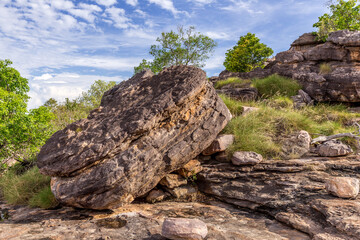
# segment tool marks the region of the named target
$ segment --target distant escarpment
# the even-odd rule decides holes
[[[327,101],[334,102],[346,102],[353,103],[360,102],[360,31],[354,31],[342,30],[330,34],[326,42],[319,42],[314,35],[310,33],[306,33],[301,36],[291,44],[291,48],[287,51],[281,52],[276,55],[275,60],[271,62],[263,69],[257,69],[251,72],[245,73],[232,73],[225,70],[219,76],[219,80],[231,77],[237,77],[246,79],[255,78],[262,78],[273,74],[277,74],[295,79],[302,85],[304,91],[308,93],[315,100],[321,102]]]
[[[93,110],[87,118],[68,125],[66,128],[55,133],[42,148],[39,154],[37,163],[41,173],[52,176],[51,189],[57,199],[63,204],[82,208],[101,209],[116,208],[146,194],[158,184],[160,180],[168,174],[182,167],[208,147],[231,118],[231,114],[223,102],[217,95],[210,82],[206,78],[205,72],[195,67],[183,66],[176,66],[165,69],[156,76],[149,70],[142,72],[116,86],[104,94],[100,108]]]

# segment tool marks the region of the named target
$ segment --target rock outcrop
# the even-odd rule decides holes
[[[331,33],[325,43],[317,40],[315,36],[310,33],[306,33],[301,36],[291,44],[291,48],[287,51],[281,52],[276,55],[275,60],[269,64],[263,69],[257,69],[248,73],[232,73],[225,70],[219,76],[217,80],[221,80],[231,77],[237,77],[245,79],[262,78],[273,74],[277,74],[296,79],[302,86],[304,91],[313,99],[317,101],[350,102],[360,102],[360,31],[353,31],[343,30]]]
[[[360,163],[360,156],[342,158],[325,158],[317,157],[304,159],[282,160],[269,160],[263,161],[254,166],[237,166],[227,163],[210,162],[203,164],[203,171],[198,174],[199,184],[199,189],[204,192],[229,203],[268,214],[272,216],[277,220],[308,234],[314,239],[338,239],[351,240],[360,239],[360,199],[355,198],[359,191]],[[354,198],[355,199],[342,199],[337,196]],[[349,178],[339,178],[341,182],[335,177],[345,177]]]
[[[115,208],[132,201],[136,198],[144,195],[154,188],[164,176],[180,168],[199,154],[212,143],[218,134],[226,125],[231,118],[231,114],[206,78],[205,72],[195,67],[183,66],[176,66],[165,69],[155,77],[150,71],[142,72],[116,86],[104,94],[100,108],[92,111],[87,119],[80,120],[55,133],[42,148],[39,154],[37,163],[41,173],[52,176],[51,189],[57,199],[63,204],[83,208],[102,209]]]

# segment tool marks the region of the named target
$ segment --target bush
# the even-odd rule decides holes
[[[241,36],[239,41],[238,41],[237,45],[227,51],[225,60],[224,65],[227,70],[233,72],[248,72],[258,67],[264,67],[264,63],[267,59],[267,58],[273,54],[273,50],[262,43],[260,43],[260,39],[255,36],[255,34],[248,33],[247,35]]]
[[[223,86],[227,85],[231,85],[231,87],[239,87],[239,88],[243,87],[247,87],[251,85],[251,81],[250,80],[246,80],[234,77],[232,77],[225,80],[221,80],[215,83],[214,87],[217,89],[221,89]]]
[[[274,74],[270,76],[263,79],[257,79],[253,80],[253,83],[254,87],[258,89],[259,93],[261,96],[266,98],[274,96],[286,96],[288,97],[296,95],[298,91],[302,88],[301,87],[295,80]]]
[[[49,188],[50,182],[50,177],[42,175],[37,167],[33,167],[22,175],[17,175],[14,170],[11,169],[4,173],[0,179],[0,187],[4,198],[8,203],[13,204],[30,204],[30,202],[32,206],[39,206],[41,207],[46,206],[46,208],[56,206],[57,202],[51,192],[45,191],[45,188]]]

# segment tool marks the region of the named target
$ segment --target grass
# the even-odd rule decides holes
[[[293,108],[291,99],[283,96],[274,97],[256,102],[244,103],[221,96],[227,106],[232,113],[234,117],[224,130],[224,133],[235,134],[235,143],[228,149],[229,155],[236,151],[253,151],[261,154],[267,158],[280,158],[281,148],[281,140],[286,136],[296,131],[304,130],[309,132],[313,137],[317,137],[319,134],[328,135],[347,132],[355,132],[354,126],[346,126],[346,123],[355,118],[360,116],[360,114],[351,113],[347,111],[346,107],[342,105],[337,105],[319,104],[315,106],[297,110]],[[241,116],[242,108],[244,106],[252,106],[260,109],[245,116]],[[343,139],[346,143],[354,145],[353,139]]]
[[[319,73],[322,74],[328,74],[332,72],[332,70],[331,66],[327,63],[322,63],[321,65],[320,63],[320,68]]]
[[[258,89],[259,93],[263,98],[267,98],[277,96],[290,97],[296,95],[298,91],[302,88],[301,87],[295,80],[274,74],[268,77],[261,79],[254,79],[253,82],[253,86]]]
[[[234,77],[223,80],[221,80],[215,83],[214,87],[217,89],[221,89],[222,87],[226,85],[231,85],[229,86],[235,88],[240,88],[249,87],[251,84],[251,80],[246,80]]]
[[[0,187],[2,191],[3,198],[10,204],[26,204],[30,205],[34,207],[39,207],[48,208],[53,207],[57,205],[56,201],[50,190],[50,177],[42,175],[37,167],[33,167],[21,175],[17,175],[15,171],[11,169],[6,172],[1,176],[0,181]]]

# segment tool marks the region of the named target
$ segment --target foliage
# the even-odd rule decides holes
[[[298,91],[302,88],[301,87],[295,80],[274,74],[270,76],[263,79],[257,79],[253,80],[253,83],[254,87],[258,89],[260,95],[264,97],[269,97],[277,95],[290,97],[296,95]]]
[[[320,69],[319,73],[322,74],[327,74],[331,73],[332,69],[330,65],[327,63],[324,63],[320,64]]]
[[[319,39],[325,42],[331,32],[348,29],[352,31],[356,30],[360,30],[360,5],[358,5],[358,0],[347,0],[349,1],[341,0],[337,0],[336,3],[330,1],[329,6],[331,14],[325,14],[319,17],[318,21],[312,26],[318,28],[317,35]]]
[[[28,97],[27,92],[29,91],[28,80],[21,77],[19,72],[10,66],[13,63],[9,60],[0,60],[0,161],[7,158],[14,158],[19,161],[36,153],[39,148],[51,134],[49,123],[53,116],[53,115],[46,107],[42,107],[28,111],[27,106]]]
[[[254,151],[261,154],[265,157],[272,158],[280,158],[281,144],[282,137],[287,135],[295,131],[303,130],[307,131],[314,136],[321,134],[328,135],[347,132],[352,132],[356,129],[352,126],[348,126],[348,122],[352,119],[360,117],[360,114],[353,113],[349,113],[344,105],[339,105],[319,104],[315,106],[297,110],[293,108],[291,99],[285,96],[277,96],[257,102],[244,103],[221,95],[222,98],[234,117],[223,131],[235,135],[235,142],[229,149],[229,153],[237,151]],[[251,106],[259,108],[259,110],[242,116],[242,106]],[[344,139],[349,144],[355,144],[349,139]]]
[[[242,87],[246,87],[251,85],[251,81],[250,80],[246,80],[234,77],[229,78],[224,80],[217,81],[214,86],[216,89],[220,89],[224,86],[226,85],[230,85],[232,87],[237,87],[241,88]]]
[[[255,34],[249,33],[247,35],[241,36],[239,42],[238,40],[237,45],[227,51],[225,60],[224,65],[227,70],[233,72],[248,72],[258,67],[264,67],[264,63],[268,57],[273,54],[273,50],[262,43],[260,43],[260,39],[255,36]]]
[[[152,45],[149,52],[154,58],[153,62],[143,59],[139,66],[134,67],[134,72],[137,73],[141,71],[145,68],[149,68],[155,73],[160,72],[164,67],[168,67],[174,65],[193,65],[199,67],[203,67],[205,61],[209,58],[215,47],[217,45],[214,40],[196,31],[194,26],[190,26],[187,30],[180,25],[177,32],[172,31],[165,33],[164,31],[159,38],[155,41],[159,42],[159,45]]]
[[[44,189],[48,188],[50,184],[50,177],[42,175],[37,167],[33,167],[22,175],[18,175],[11,169],[2,175],[0,179],[0,187],[2,191],[2,195],[7,202],[11,204],[28,204],[31,202],[31,206],[53,207],[57,205],[57,203],[54,197],[51,192],[47,192],[46,195]]]

